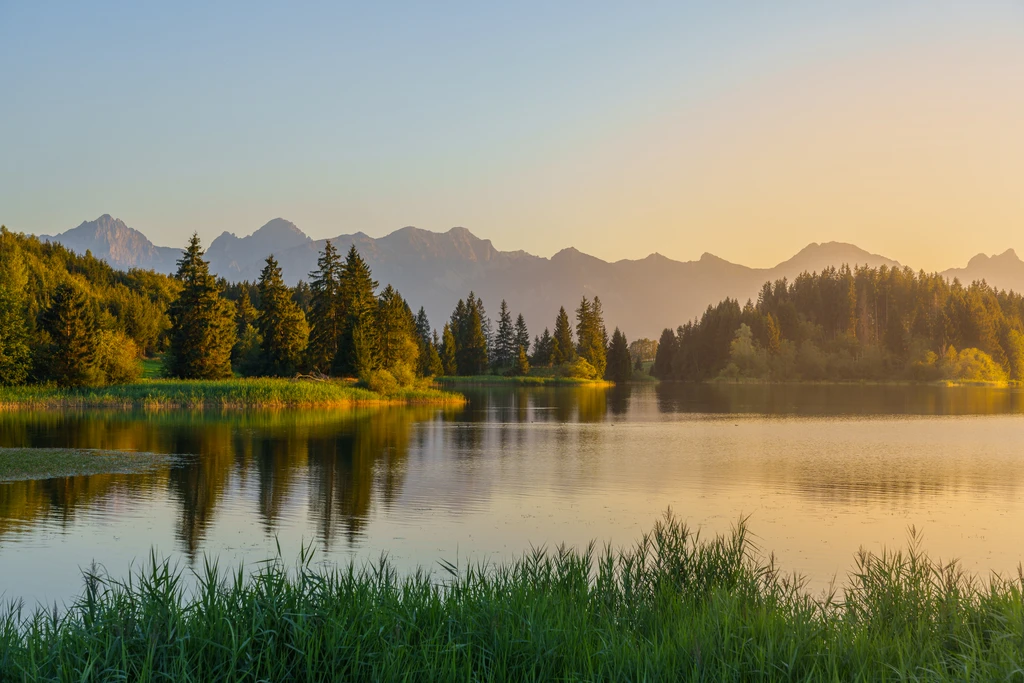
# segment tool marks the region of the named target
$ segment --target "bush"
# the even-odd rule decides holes
[[[400,387],[399,383],[396,379],[389,371],[382,369],[366,371],[360,378],[360,382],[370,390],[381,395],[388,395],[397,392]]]
[[[139,359],[140,355],[136,343],[122,332],[105,330],[98,333],[97,338],[97,367],[102,376],[103,384],[128,384],[136,381],[141,377],[142,367]]]
[[[558,376],[567,378],[580,379],[598,379],[598,373],[595,367],[586,360],[581,357],[577,357],[576,359],[558,367]]]

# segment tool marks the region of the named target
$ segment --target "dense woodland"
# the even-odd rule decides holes
[[[532,341],[523,315],[514,317],[502,300],[495,327],[475,293],[460,301],[440,331],[432,327],[422,307],[415,315],[405,299],[390,284],[380,291],[367,265],[353,246],[344,257],[328,242],[307,282],[287,287],[275,258],[269,255],[258,282],[229,283],[211,274],[198,237],[193,236],[178,263],[177,273],[170,277],[143,270],[117,271],[89,254],[77,255],[60,245],[0,229],[0,384],[53,383],[63,386],[88,386],[133,382],[141,376],[140,357],[162,355],[165,376],[182,379],[220,379],[235,375],[292,377],[298,374],[360,378],[369,388],[385,392],[435,375],[526,374],[531,371],[568,377],[623,381],[630,378],[634,367],[626,337],[617,329],[609,340],[599,297],[580,300],[573,327],[564,308],[559,311],[552,334],[547,328]]]
[[[730,298],[708,308],[701,318],[662,333],[652,372],[657,378],[697,381],[719,378],[748,378],[782,380],[953,380],[986,381],[1024,380],[1024,297],[1016,293],[998,291],[981,281],[965,286],[958,281],[905,268],[850,268],[846,266],[798,276],[791,284],[784,279],[764,284],[756,302],[749,301],[743,306]]]

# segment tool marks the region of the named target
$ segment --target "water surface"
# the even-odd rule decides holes
[[[175,454],[174,464],[148,474],[87,476],[0,484],[0,593],[34,602],[64,600],[81,589],[80,569],[96,561],[118,576],[147,559],[151,548],[185,566],[199,564],[205,553],[224,564],[253,563],[281,551],[290,560],[304,542],[329,561],[374,559],[385,551],[399,567],[436,566],[436,561],[500,561],[539,545],[583,544],[592,539],[617,545],[630,543],[668,508],[706,533],[723,532],[747,515],[759,546],[774,553],[783,568],[808,576],[815,591],[849,570],[858,547],[875,550],[904,544],[911,525],[923,532],[925,549],[945,559],[959,558],[974,571],[1013,573],[1024,554],[1022,515],[1024,395],[1016,389],[877,386],[698,386],[665,384],[614,388],[486,388],[467,391],[470,402],[463,408],[391,408],[368,411],[180,412],[0,412],[0,445],[118,449]]]

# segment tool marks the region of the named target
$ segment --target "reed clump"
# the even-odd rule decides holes
[[[32,386],[0,387],[0,409],[95,408],[141,408],[152,409],[175,408],[324,408],[376,405],[457,404],[465,401],[460,395],[430,388],[400,388],[384,395],[342,380],[321,381],[272,378],[237,378],[222,380],[143,380],[136,383],[100,387],[62,388],[54,386]]]
[[[816,599],[755,550],[742,523],[732,535],[702,540],[670,514],[628,551],[537,549],[506,565],[458,567],[442,562],[440,572],[400,576],[387,561],[341,569],[318,568],[307,551],[291,571],[278,558],[247,576],[241,569],[227,577],[208,561],[189,588],[183,574],[157,558],[122,582],[88,571],[83,594],[68,609],[27,611],[13,604],[0,619],[0,680],[279,680],[302,681],[375,680],[866,680],[1019,680],[1024,662],[1024,619],[1020,579],[978,581],[953,564],[934,563],[913,540],[907,550],[876,555],[861,552],[845,588]]]

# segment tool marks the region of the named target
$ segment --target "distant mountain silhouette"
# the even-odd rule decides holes
[[[126,225],[122,220],[113,218],[107,213],[92,221],[85,221],[77,227],[55,236],[40,236],[41,239],[55,241],[76,252],[83,253],[90,250],[93,255],[120,269],[140,268],[169,273],[176,269],[175,263],[181,254],[181,248],[156,247],[144,234]]]
[[[975,281],[984,280],[989,284],[1000,289],[1011,290],[1020,293],[1024,292],[1024,262],[1017,255],[1013,249],[1009,249],[1001,254],[990,256],[979,254],[970,259],[966,268],[952,268],[941,273],[949,279],[957,278],[965,285]]]
[[[749,268],[706,253],[695,261],[678,262],[656,253],[642,259],[607,262],[568,247],[547,259],[520,251],[500,251],[462,226],[438,233],[407,226],[377,239],[360,232],[331,238],[335,246],[344,254],[353,243],[369,264],[381,285],[394,284],[415,309],[425,306],[433,326],[440,330],[458,300],[472,290],[483,299],[489,315],[494,318],[503,297],[513,312],[523,312],[532,334],[552,326],[559,306],[574,309],[582,296],[601,296],[609,329],[619,325],[630,338],[657,336],[663,327],[676,325],[700,315],[706,307],[728,296],[743,301],[756,296],[763,282],[840,265],[899,266],[898,262],[842,242],[812,243],[791,258],[771,268]],[[246,237],[224,232],[209,245],[207,252],[212,271],[232,281],[257,279],[267,255],[274,253],[289,285],[307,279],[326,240],[313,240],[292,223],[278,217]],[[52,238],[79,252],[89,251],[119,268],[140,267],[173,273],[180,249],[155,246],[141,233],[106,215]],[[966,282],[982,278],[997,287],[1024,291],[1024,264],[1012,250],[998,256],[976,255],[965,268],[948,270],[943,274]]]

